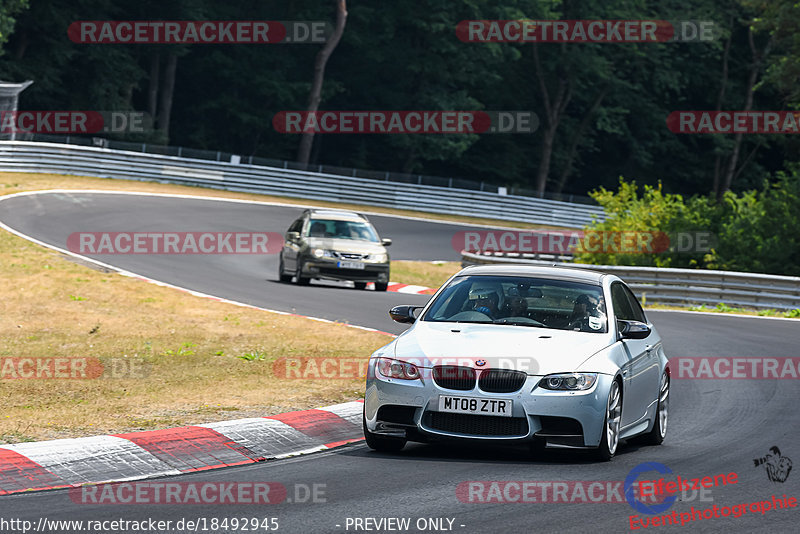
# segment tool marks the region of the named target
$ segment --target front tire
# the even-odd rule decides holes
[[[303,286],[307,286],[310,282],[310,278],[303,277],[301,276],[302,270],[302,264],[298,263],[296,273],[296,281],[297,285]]]
[[[292,276],[290,275],[285,274],[283,259],[281,255],[279,263],[279,278],[280,282],[286,283],[291,282]]]
[[[619,444],[619,435],[622,407],[622,395],[618,380],[614,380],[610,388],[603,428],[603,434],[600,445],[596,454],[599,459],[603,461],[610,461],[615,454]]]
[[[362,418],[363,430],[367,446],[376,451],[381,452],[398,452],[403,449],[407,442],[407,440],[402,438],[396,438],[377,435],[369,431],[366,424],[365,416],[362,413]]]
[[[374,287],[375,285],[375,291],[383,292],[387,291],[388,287],[388,282],[375,282]]]
[[[651,431],[644,436],[644,442],[653,445],[661,445],[666,435],[668,419],[669,396],[670,382],[669,375],[665,372],[662,376],[659,393],[659,397],[656,420]]]

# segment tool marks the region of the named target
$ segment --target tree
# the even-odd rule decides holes
[[[2,53],[2,47],[7,42],[10,35],[13,31],[16,21],[15,16],[24,10],[28,8],[28,0],[4,0],[0,5],[0,53]]]
[[[336,0],[336,22],[334,31],[316,57],[314,68],[314,74],[308,101],[307,110],[310,115],[317,112],[320,103],[326,65],[329,58],[337,46],[344,32],[347,16],[346,0]],[[302,135],[298,150],[297,161],[303,164],[308,163],[314,136],[314,131],[304,131]]]

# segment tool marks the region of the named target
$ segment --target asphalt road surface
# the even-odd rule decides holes
[[[549,532],[630,532],[629,516],[650,517],[623,503],[538,503],[546,483],[533,493],[538,502],[495,502],[469,502],[489,497],[490,481],[574,481],[618,483],[642,462],[659,462],[686,479],[737,473],[737,482],[702,495],[689,490],[663,514],[770,500],[774,496],[800,497],[800,473],[792,470],[784,482],[770,481],[764,466],[754,463],[776,445],[785,457],[800,462],[800,419],[798,381],[769,379],[693,380],[675,378],[672,385],[668,436],[662,446],[622,445],[612,462],[597,462],[584,453],[551,451],[534,458],[523,448],[410,444],[399,454],[376,454],[361,444],[291,459],[172,477],[170,481],[274,481],[287,486],[290,502],[259,506],[237,505],[86,505],[73,502],[67,489],[0,497],[0,516],[37,521],[41,518],[109,520],[120,519],[190,520],[220,518],[278,518],[278,532],[307,533],[380,532],[532,533]],[[299,209],[133,196],[69,194],[16,198],[0,202],[0,220],[11,227],[61,247],[72,231],[155,230],[285,230]],[[397,303],[423,303],[426,297],[352,290],[341,285],[300,287],[275,283],[275,258],[204,257],[202,263],[191,257],[97,256],[101,260],[141,274],[208,293],[271,308],[336,319],[395,332],[403,330],[386,319],[385,310]],[[800,342],[800,322],[652,311],[647,313],[660,331],[668,357],[693,356],[766,357],[796,356]],[[392,251],[397,259],[456,259],[448,240],[459,227],[384,217],[371,217],[382,234],[395,240]],[[682,526],[650,526],[649,532],[797,532],[798,507],[761,512],[749,507],[743,516],[696,520]],[[374,523],[387,518],[406,518],[411,521],[407,530],[390,529],[398,523]],[[484,491],[458,494],[457,489],[470,482],[484,484]],[[317,499],[302,499],[315,484]],[[205,532],[243,532],[228,527]],[[520,491],[509,491],[508,498],[521,497]]]

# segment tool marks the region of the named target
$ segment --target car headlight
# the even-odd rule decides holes
[[[334,252],[330,250],[315,248],[316,249],[312,249],[312,253],[315,257],[320,258],[324,257],[335,258],[336,256]]]
[[[589,389],[595,384],[597,377],[597,373],[565,373],[563,374],[555,374],[546,376],[539,382],[538,386],[545,389],[554,390],[559,390],[576,391]]]
[[[375,262],[384,263],[388,261],[388,254],[384,253],[380,253],[378,254],[374,254],[370,256],[370,259],[374,260]]]
[[[415,380],[420,378],[420,372],[416,365],[398,360],[387,358],[380,358],[377,363],[378,372],[385,377],[406,380]]]

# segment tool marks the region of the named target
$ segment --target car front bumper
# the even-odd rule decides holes
[[[374,433],[389,436],[403,437],[415,441],[428,441],[440,439],[455,439],[521,441],[544,439],[549,447],[580,448],[599,446],[602,437],[608,393],[613,379],[611,375],[599,374],[595,386],[585,391],[552,391],[537,386],[543,376],[528,375],[521,389],[512,393],[490,393],[481,391],[476,385],[471,391],[445,389],[437,385],[431,376],[430,369],[421,369],[421,379],[411,381],[386,378],[375,373],[375,359],[370,360],[365,397],[365,416],[367,428]],[[448,395],[481,399],[503,399],[513,401],[511,418],[500,416],[456,414],[439,411],[439,395]]]
[[[303,276],[309,278],[336,280],[345,280],[357,282],[374,282],[389,283],[390,263],[375,263],[363,262],[364,269],[357,269],[341,268],[337,266],[338,261],[330,261],[314,259],[303,263],[302,272]]]

